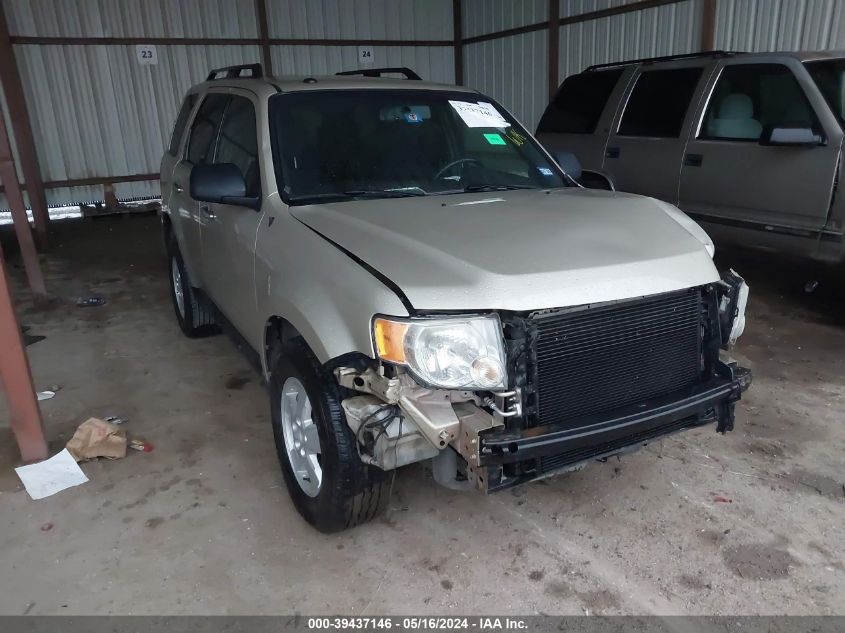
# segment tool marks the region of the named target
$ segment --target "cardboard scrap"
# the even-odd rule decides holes
[[[118,426],[97,418],[92,417],[81,424],[67,444],[67,449],[77,462],[102,457],[113,459],[126,457],[127,442],[125,432]]]

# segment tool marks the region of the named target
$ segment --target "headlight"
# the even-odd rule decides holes
[[[719,307],[722,336],[722,346],[725,350],[733,346],[744,331],[746,321],[745,314],[749,291],[749,287],[741,276],[732,269],[722,275],[723,288],[719,303]]]
[[[501,326],[497,316],[483,317],[428,319],[409,319],[378,317],[373,321],[373,335],[376,353],[381,360],[407,367],[410,373],[426,385],[450,389],[505,389],[507,384]]]

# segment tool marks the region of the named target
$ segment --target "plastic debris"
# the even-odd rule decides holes
[[[128,447],[134,450],[142,452],[153,452],[153,445],[149,442],[140,438],[133,438],[129,440]]]
[[[38,401],[48,400],[52,398],[56,395],[55,391],[49,390],[44,390],[46,391],[37,392],[37,397]]]
[[[109,416],[104,419],[108,422],[115,425],[121,425],[126,423],[129,421],[128,418],[125,418],[117,416]]]
[[[86,297],[79,297],[76,302],[76,307],[95,307],[104,305],[106,303],[106,299],[100,296],[88,296]]]

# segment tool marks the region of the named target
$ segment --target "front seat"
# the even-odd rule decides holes
[[[756,140],[760,138],[763,130],[762,124],[753,117],[753,104],[751,99],[747,94],[735,93],[729,95],[721,102],[717,117],[711,120],[708,126],[708,135],[712,137]]]

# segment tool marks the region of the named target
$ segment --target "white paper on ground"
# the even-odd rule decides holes
[[[68,451],[64,449],[53,457],[41,462],[16,468],[15,470],[30,496],[35,500],[44,498],[71,487],[86,483],[88,479]]]
[[[500,128],[509,127],[510,125],[496,109],[493,105],[487,102],[469,102],[450,100],[449,103],[462,119],[467,126],[471,128],[480,127],[489,127]]]

